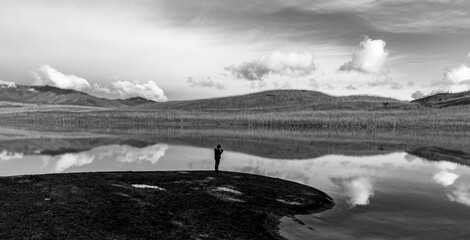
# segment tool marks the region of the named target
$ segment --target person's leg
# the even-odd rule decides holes
[[[216,159],[215,162],[215,171],[217,172],[219,167],[220,159]]]

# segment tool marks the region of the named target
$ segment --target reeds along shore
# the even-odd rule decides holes
[[[409,128],[418,129],[463,130],[470,130],[470,107],[462,106],[440,109],[380,110],[321,110],[315,111],[309,110],[276,112],[250,111],[190,111],[168,110],[149,110],[109,109],[81,107],[66,108],[67,106],[50,106],[43,108],[25,107],[21,109],[16,107],[0,107],[0,122],[6,124],[65,125],[90,126],[107,126],[146,125],[150,126],[163,125],[199,125],[216,126],[283,127],[307,128],[344,129],[405,129]]]

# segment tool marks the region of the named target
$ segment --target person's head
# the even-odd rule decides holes
[[[221,148],[221,145],[219,144],[218,143],[217,148]]]

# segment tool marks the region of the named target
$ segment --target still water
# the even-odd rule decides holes
[[[282,152],[291,151],[288,155],[278,154],[279,149],[276,141],[259,139],[249,143],[228,137],[220,140],[225,149],[220,168],[224,170],[264,175],[294,181],[320,189],[334,198],[336,205],[333,209],[321,213],[295,217],[298,219],[284,218],[281,225],[281,234],[290,239],[404,239],[470,239],[470,163],[469,155],[457,144],[458,149],[448,149],[441,146],[416,145],[412,147],[392,139],[381,143],[379,147],[368,142],[342,144],[336,145],[325,140],[310,143],[306,150],[302,150],[302,143],[297,143],[295,139],[290,139],[291,145],[283,143]],[[102,171],[204,170],[213,169],[213,146],[207,143],[177,138],[154,138],[143,141],[123,136],[105,137],[83,137],[75,138],[70,136],[66,138],[41,136],[4,139],[0,140],[0,176],[33,174]],[[325,145],[337,150],[325,151],[316,148]],[[250,143],[248,148],[239,147]]]

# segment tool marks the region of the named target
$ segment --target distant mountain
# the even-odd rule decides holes
[[[23,103],[46,104],[71,105],[102,107],[116,107],[135,106],[140,104],[151,103],[153,101],[138,97],[126,99],[118,99],[114,100],[105,98],[99,98],[83,92],[74,90],[64,89],[48,86],[38,86],[10,85],[0,84],[0,101],[18,102]]]
[[[179,101],[161,102],[143,105],[144,108],[165,109],[194,110],[223,111],[237,111],[241,110],[248,111],[286,111],[309,110],[330,110],[334,109],[353,110],[368,109],[366,110],[387,109],[411,109],[420,107],[414,104],[390,98],[360,95],[354,96],[340,96],[342,97],[331,96],[317,91],[297,90],[275,90],[237,96],[187,101]]]
[[[415,104],[390,98],[363,95],[343,96],[332,96],[317,91],[297,90],[275,90],[236,96],[206,99],[185,101],[155,102],[141,97],[136,97],[125,99],[113,99],[101,98],[79,91],[59,88],[48,86],[33,86],[0,84],[0,101],[4,101],[24,103],[43,104],[76,105],[82,106],[105,107],[138,107],[141,109],[149,109],[160,110],[171,109],[193,111],[282,111],[325,110],[361,110],[400,109],[411,109],[420,108],[419,104]]]
[[[134,106],[146,104],[151,103],[155,103],[155,101],[150,100],[140,97],[131,97],[133,98],[123,99],[117,99],[116,101],[123,104],[127,106]]]
[[[470,91],[465,91],[467,92],[455,93],[441,93],[419,99],[413,101],[411,102],[416,103],[427,107],[438,108],[450,107],[451,106],[466,105],[470,104]]]

